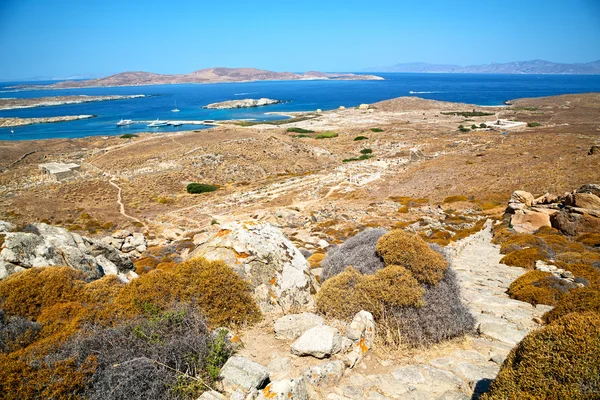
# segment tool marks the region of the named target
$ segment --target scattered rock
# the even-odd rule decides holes
[[[346,356],[349,362],[349,367],[351,368],[361,361],[364,356],[372,346],[375,338],[375,324],[373,316],[370,312],[363,310],[356,314],[346,331],[346,335],[348,339],[352,340],[353,344],[350,350]]]
[[[257,399],[260,400],[272,399],[277,400],[308,400],[309,398],[305,382],[303,378],[297,378],[293,379],[284,379],[272,382],[259,392]]]
[[[258,389],[262,387],[269,378],[269,370],[263,366],[244,357],[234,356],[229,358],[221,370],[220,375],[222,379],[223,385],[227,391],[233,391],[239,388],[245,391],[249,391],[253,389]]]
[[[600,154],[600,146],[598,145],[593,145],[590,149],[588,153],[588,155],[595,155]]]
[[[310,276],[308,262],[290,240],[286,238],[279,229],[269,224],[252,220],[244,222],[235,222],[221,226],[221,230],[193,251],[190,256],[202,256],[210,260],[222,260],[232,267],[240,276],[249,282],[259,305],[264,312],[276,310],[285,312],[293,306],[309,306],[315,303],[311,292],[317,285],[316,281]]]
[[[358,107],[359,110],[368,110],[369,108],[369,104],[360,104]]]
[[[508,206],[507,212],[512,212],[526,208],[531,207],[534,201],[534,196],[530,193],[525,191],[518,190],[512,193]]]
[[[292,344],[291,349],[292,354],[303,356],[312,356],[318,358],[322,358],[330,356],[339,352],[342,346],[342,337],[339,331],[335,328],[325,325],[320,325],[307,330],[303,335]]]
[[[600,184],[587,184],[582,186],[576,191],[579,193],[590,193],[600,197]]]
[[[392,374],[394,378],[404,384],[414,384],[426,382],[424,377],[419,370],[419,368],[415,366],[406,366],[408,367],[397,368]]]
[[[576,192],[576,193],[569,195],[565,200],[565,204],[576,207],[586,209],[596,210],[600,210],[600,197],[594,194],[590,193],[580,193]]]
[[[126,230],[119,230],[114,232],[111,236],[102,237],[102,242],[114,247],[124,253],[127,253],[134,257],[139,257],[147,248],[147,241],[144,235],[141,233],[136,232],[132,233]]]
[[[205,392],[196,400],[227,400],[227,398],[222,394],[218,392],[214,391],[207,391],[209,392]]]
[[[301,336],[305,332],[311,328],[320,325],[324,323],[323,318],[313,313],[306,312],[299,314],[292,314],[284,316],[275,321],[274,327],[275,333],[275,338],[282,339],[294,340]]]
[[[600,212],[588,211],[584,209],[571,208],[569,209],[564,209],[551,216],[551,222],[552,226],[567,235],[572,236],[577,236],[584,233],[592,233],[600,231]]]
[[[319,365],[308,368],[303,371],[303,376],[306,382],[314,386],[320,386],[324,385],[327,386],[336,384],[342,377],[345,370],[345,365],[343,361],[338,360],[336,361],[332,361]]]

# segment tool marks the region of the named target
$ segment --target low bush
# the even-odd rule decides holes
[[[193,183],[189,183],[186,188],[187,192],[191,194],[197,194],[201,193],[212,192],[218,190],[218,186],[211,185],[207,184]]]
[[[554,276],[549,272],[535,271],[530,271],[516,279],[510,286],[507,292],[511,298],[529,303],[533,305],[541,304],[550,305],[554,305],[569,291],[577,287],[576,285],[567,281]]]
[[[563,296],[553,309],[547,312],[543,316],[544,322],[551,323],[571,313],[576,313],[593,312],[600,313],[600,290],[593,287],[586,287],[584,288],[576,289]]]
[[[291,127],[286,129],[286,131],[290,133],[299,133],[301,134],[314,133],[314,131],[302,128],[296,127]]]
[[[530,248],[534,248],[539,250],[542,249],[546,255],[548,248],[543,239],[531,234],[522,234],[510,234],[503,242],[500,249],[500,253],[505,255],[517,250],[521,250]]]
[[[458,202],[469,201],[469,200],[466,196],[456,195],[454,196],[449,196],[445,198],[444,197],[443,203],[451,203]]]
[[[597,398],[600,391],[600,365],[598,361],[600,353],[600,315],[596,313],[569,314],[543,328],[529,334],[512,350],[492,384],[488,393],[482,395],[481,400],[530,399],[590,399]]]
[[[487,125],[484,123],[482,123],[478,126],[481,128],[487,128]]]
[[[372,149],[365,148],[360,151],[360,153],[364,155],[365,154],[372,154]]]
[[[124,134],[120,136],[120,138],[125,139],[129,139],[138,137],[138,135],[129,133],[125,134]]]
[[[479,127],[475,124],[472,124],[471,129],[475,130],[476,129]]]
[[[361,154],[363,155],[359,156],[359,160],[364,160],[372,158],[373,156],[369,154]]]
[[[398,213],[409,213],[409,207],[406,205],[401,206],[398,210]]]
[[[376,247],[376,252],[384,261],[385,265],[400,265],[412,272],[415,277],[419,282],[431,285],[435,285],[443,277],[448,265],[447,260],[440,254],[431,249],[423,239],[416,235],[412,235],[401,230],[394,230],[382,236],[378,241]]]
[[[364,136],[358,136],[353,139],[355,141],[365,140],[368,140],[368,137]]]
[[[39,323],[33,322],[21,316],[13,316],[7,317],[2,309],[0,312],[0,352],[9,353],[26,347],[35,341],[41,329],[41,325]]]
[[[334,132],[322,132],[324,133],[317,134],[315,138],[318,139],[323,139],[334,138],[338,136],[338,134]]]
[[[324,281],[343,272],[346,268],[350,266],[363,274],[373,274],[378,270],[384,268],[384,262],[375,252],[377,242],[387,231],[383,229],[368,229],[347,240],[339,246],[334,247],[328,250],[326,257],[321,263],[321,267],[323,267],[323,273],[322,277]]]
[[[380,128],[371,128],[370,130],[375,133],[384,132],[384,130]]]
[[[547,260],[545,254],[541,253],[538,249],[534,248],[525,248],[525,249],[513,251],[503,257],[499,262],[506,265],[528,269],[535,269],[535,262],[538,260]]]
[[[351,158],[343,159],[342,162],[347,163],[347,162],[360,161],[360,159],[358,158],[353,157]]]
[[[586,233],[581,235],[576,238],[576,241],[581,243],[586,246],[591,247],[600,247],[600,233]]]
[[[227,265],[220,261],[210,261],[200,258],[196,258],[167,269],[158,269],[150,272],[131,282],[120,291],[115,302],[119,305],[118,312],[125,316],[139,314],[140,308],[149,304],[160,309],[168,309],[173,302],[194,302],[202,311],[211,326],[234,326],[239,324],[257,322],[261,317],[261,313],[253,298],[248,284],[241,278]]]
[[[543,125],[537,122],[529,122],[528,124],[527,122],[527,127],[538,127]]]

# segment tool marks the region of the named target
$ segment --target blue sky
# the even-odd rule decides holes
[[[223,0],[219,1],[33,0],[0,0],[0,79],[15,79],[39,76],[67,77],[79,74],[105,75],[130,70],[139,70],[163,73],[184,73],[213,66],[254,67],[280,71],[358,71],[367,67],[417,61],[463,65],[536,59],[564,62],[586,62],[600,59],[600,0],[466,0],[294,1],[285,0],[273,1]]]

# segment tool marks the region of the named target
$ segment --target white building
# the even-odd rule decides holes
[[[52,162],[50,163],[40,164],[39,168],[42,174],[52,179],[57,181],[61,181],[65,179],[70,177],[77,176],[78,172],[80,168],[80,165],[73,163],[60,163]]]

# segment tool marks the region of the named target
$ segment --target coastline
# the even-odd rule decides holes
[[[0,98],[0,109],[1,111],[53,106],[88,103],[95,102],[121,100],[150,97],[149,95],[140,94],[136,95],[118,95],[96,96],[83,95],[67,96],[55,96],[31,98]],[[9,105],[4,105],[3,103],[9,103]],[[10,103],[16,103],[12,105]]]

